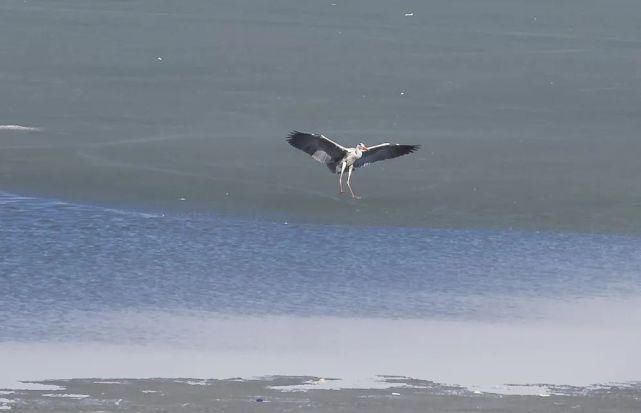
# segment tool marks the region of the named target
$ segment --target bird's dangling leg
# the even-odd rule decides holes
[[[353,198],[356,199],[361,199],[361,197],[360,196],[356,196],[353,191],[351,185],[351,176],[353,169],[353,165],[351,165],[348,170],[348,172],[347,185],[350,191]]]
[[[345,193],[344,192],[342,181],[343,174],[346,167],[346,163],[344,161],[341,165],[341,170],[339,178],[339,193],[341,194]]]

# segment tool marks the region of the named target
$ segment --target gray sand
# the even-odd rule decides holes
[[[641,232],[641,141],[638,137],[641,88],[638,78],[641,3],[626,1],[484,1],[419,1],[274,2],[100,2],[7,0],[0,5],[0,37],[11,40],[0,43],[0,124],[39,127],[42,131],[0,130],[0,189],[80,201],[160,209],[179,209],[277,216],[314,222],[455,227],[505,227],[590,231]],[[337,177],[283,141],[290,129],[322,132],[344,143],[393,141],[424,145],[420,153],[360,170],[354,178],[355,189],[365,197],[357,202],[337,196]]]
[[[637,386],[609,386],[589,388],[551,387],[549,396],[532,395],[522,396],[485,393],[478,394],[458,387],[450,387],[427,381],[388,377],[388,381],[392,387],[387,389],[282,391],[281,386],[295,385],[318,379],[313,377],[274,377],[265,379],[244,381],[234,380],[195,381],[186,379],[103,380],[96,379],[48,381],[44,383],[62,386],[62,390],[20,391],[4,396],[11,401],[11,411],[20,412],[175,412],[338,412],[468,412],[472,411],[539,412],[638,412],[641,408],[641,389]]]

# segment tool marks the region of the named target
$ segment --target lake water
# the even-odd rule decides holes
[[[262,211],[305,218],[307,222],[459,228],[513,228],[641,234],[640,126],[641,88],[637,71],[641,39],[641,3],[628,0],[568,0],[561,5],[549,0],[430,1],[403,0],[293,1],[152,1],[4,0],[0,5],[0,37],[12,40],[0,43],[0,189],[10,192],[38,194],[82,203],[185,206],[199,210],[232,213]],[[291,129],[322,133],[344,145],[394,142],[423,145],[418,153],[356,172],[353,188],[365,198],[356,206],[336,196],[336,177],[284,141]]]
[[[641,49],[640,3],[628,0],[600,1],[463,0],[227,1],[150,1],[4,0],[0,6],[0,106],[0,386],[15,386],[15,380],[80,377],[222,377],[273,374],[304,374],[343,378],[345,384],[374,386],[376,374],[397,374],[472,386],[517,383],[583,384],[638,380],[641,372],[641,169],[639,53]],[[284,141],[291,129],[323,133],[345,144],[391,142],[422,144],[418,153],[358,171],[353,184],[363,199],[357,202],[336,195],[336,177]]]
[[[576,360],[579,365],[595,351],[611,354],[603,360],[613,371],[600,370],[588,377],[595,380],[633,379],[633,373],[616,369],[617,359],[632,367],[639,361],[627,353],[640,337],[632,331],[639,315],[635,302],[641,294],[641,239],[630,236],[389,227],[326,226],[186,213],[165,214],[113,209],[3,193],[0,197],[0,346],[17,371],[5,371],[5,377],[43,378],[42,374],[148,374],[218,375],[219,370],[201,370],[199,360],[208,360],[220,369],[222,354],[227,361],[222,371],[230,375],[296,373],[297,364],[307,374],[334,364],[339,375],[341,354],[352,351],[360,355],[360,366],[371,366],[371,374],[396,373],[474,383],[493,376],[480,370],[470,379],[430,368],[413,368],[436,355],[451,365],[464,354],[486,355],[499,371],[504,357],[520,359],[522,350],[546,359]],[[572,381],[546,363],[549,376],[529,376],[521,364],[521,376],[499,375],[496,380],[560,379]],[[122,347],[146,349],[141,354],[160,352],[152,361],[125,362]],[[187,351],[175,371],[157,368],[178,352]],[[79,371],[76,361],[84,353],[91,360]],[[318,360],[308,366],[297,358]],[[104,355],[101,362],[94,359],[96,350]],[[120,364],[126,370],[109,370]]]

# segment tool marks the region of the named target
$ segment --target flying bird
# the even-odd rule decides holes
[[[320,134],[310,134],[293,130],[287,138],[288,143],[294,147],[303,151],[310,155],[317,161],[326,165],[332,173],[340,174],[339,179],[339,190],[341,194],[345,192],[343,188],[343,174],[347,169],[347,185],[353,198],[361,199],[353,193],[351,185],[351,174],[355,168],[363,167],[378,161],[394,158],[412,153],[419,149],[421,145],[406,145],[385,143],[369,147],[360,142],[355,148],[347,148],[335,142]]]

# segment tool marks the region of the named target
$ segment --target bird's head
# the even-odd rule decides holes
[[[362,142],[357,145],[357,148],[362,151],[366,151],[370,149]]]

